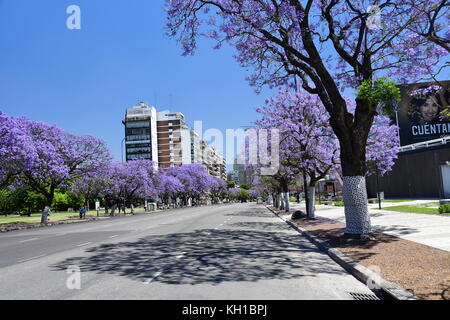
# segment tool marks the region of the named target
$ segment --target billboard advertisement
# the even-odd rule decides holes
[[[409,84],[400,87],[402,97],[397,115],[397,119],[399,128],[400,140],[402,146],[428,141],[450,135],[450,119],[446,117],[442,116],[441,112],[445,109],[450,107],[450,81],[441,81],[441,82]]]

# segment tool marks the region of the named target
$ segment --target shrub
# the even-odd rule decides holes
[[[439,208],[439,213],[441,214],[446,213],[450,213],[450,204],[443,204],[445,205],[441,205]]]
[[[333,204],[336,206],[344,206],[344,202],[342,201],[333,201]]]

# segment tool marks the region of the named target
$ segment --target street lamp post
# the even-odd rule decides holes
[[[124,153],[123,155],[124,151],[123,149],[125,138],[123,138],[121,144],[121,159],[123,164],[124,162]]]

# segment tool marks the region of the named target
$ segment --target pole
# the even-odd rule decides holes
[[[398,112],[397,110],[395,111],[396,121],[397,130],[399,141],[399,147],[401,147],[400,133],[399,122],[398,116]]]
[[[305,170],[303,170],[303,177],[304,183],[303,181],[304,186],[305,202],[306,208],[306,212],[308,216],[309,201],[309,198],[307,190],[307,179]]]
[[[121,144],[121,159],[123,164],[124,162],[124,149],[123,151],[124,147],[123,149],[125,138],[123,138]]]
[[[376,169],[377,185],[377,195],[379,206],[380,211],[381,209],[381,200],[379,186],[379,177],[378,168]]]

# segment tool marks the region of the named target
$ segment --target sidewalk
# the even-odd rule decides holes
[[[428,214],[409,213],[379,210],[377,208],[379,204],[370,204],[369,209],[373,231],[376,232],[382,232],[397,237],[433,247],[450,252],[450,216],[443,216]],[[321,205],[316,205],[316,216],[320,216],[326,218],[345,223],[344,207],[340,207]],[[300,210],[305,211],[304,204],[291,203],[291,210]],[[401,203],[406,205],[433,201],[416,200],[416,201]],[[382,206],[390,206],[399,205],[398,203],[386,203]]]
[[[450,232],[450,217],[424,214],[403,213],[370,209],[373,231],[370,241],[363,241],[344,236],[345,228],[344,207],[316,205],[316,220],[309,220],[304,217],[292,221],[289,216],[296,210],[305,210],[301,204],[291,203],[291,212],[277,211],[280,215],[294,223],[356,263],[377,273],[386,280],[398,284],[420,299],[433,300],[450,300],[450,246],[447,239]]]

